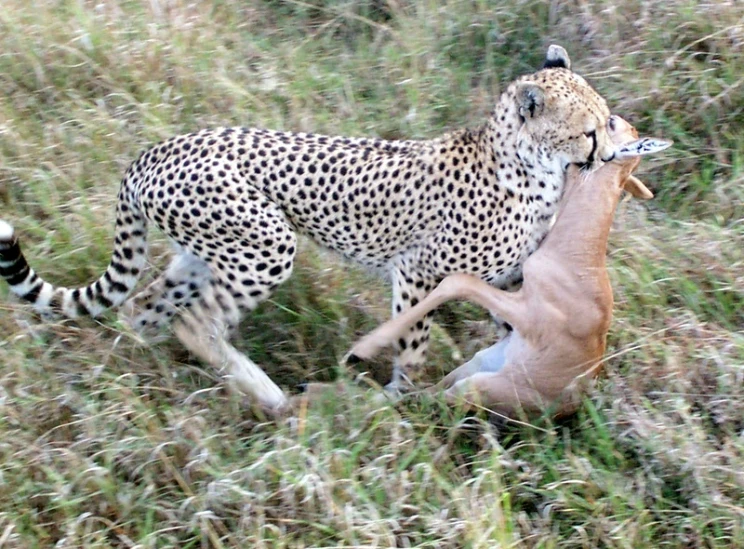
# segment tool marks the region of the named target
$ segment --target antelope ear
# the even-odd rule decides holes
[[[634,197],[639,199],[646,200],[653,198],[653,193],[638,179],[630,174],[624,183],[624,189]]]
[[[563,68],[571,70],[571,62],[567,52],[564,48],[558,45],[551,45],[548,49],[543,67],[544,69],[549,68]]]
[[[523,118],[534,118],[540,115],[544,109],[545,97],[543,89],[539,85],[532,83],[523,83],[518,85],[516,92],[516,100],[518,105],[519,113]]]
[[[668,148],[673,145],[672,141],[659,138],[651,138],[646,137],[627,142],[617,148],[614,158],[619,159],[645,155],[651,154],[655,154]]]

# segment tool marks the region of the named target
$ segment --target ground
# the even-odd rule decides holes
[[[639,176],[658,194],[651,203],[621,205],[610,244],[609,258],[617,309],[609,340],[610,359],[599,387],[572,420],[499,425],[442,408],[435,402],[407,402],[392,408],[351,392],[279,425],[258,420],[208,371],[170,340],[149,349],[107,318],[44,325],[0,291],[0,547],[699,547],[744,547],[744,81],[744,7],[734,2],[599,2],[575,9],[572,3],[516,2],[407,1],[136,2],[26,2],[8,0],[0,18],[0,212],[20,230],[31,265],[55,283],[85,284],[103,272],[110,254],[115,193],[125,168],[147,144],[205,126],[234,124],[383,138],[426,138],[481,121],[504,83],[539,66],[548,44],[563,44],[578,71],[643,134],[675,139],[673,151],[644,161]],[[294,277],[245,322],[238,342],[284,386],[351,375],[336,365],[353,340],[389,315],[386,283],[305,243]],[[439,315],[428,375],[435,376],[493,339],[486,315],[470,306],[451,306]],[[157,240],[151,258],[156,270],[167,247]]]

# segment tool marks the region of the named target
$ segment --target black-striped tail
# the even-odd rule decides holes
[[[117,211],[115,245],[110,264],[102,276],[95,282],[85,287],[73,289],[56,287],[42,279],[29,265],[21,250],[18,238],[12,226],[0,219],[0,274],[10,286],[11,291],[23,299],[30,302],[38,312],[44,315],[59,315],[70,317],[85,315],[97,316],[107,309],[119,306],[133,290],[146,262],[146,220],[140,211],[130,206],[128,200],[123,200],[125,193],[121,191]]]

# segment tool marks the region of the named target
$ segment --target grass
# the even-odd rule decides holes
[[[279,424],[258,421],[206,370],[171,340],[149,348],[120,330],[111,318],[41,324],[19,303],[3,298],[0,318],[0,547],[719,547],[744,547],[744,45],[744,9],[738,2],[646,1],[572,3],[405,0],[278,0],[262,2],[68,2],[7,0],[0,15],[0,209],[22,232],[26,252],[36,269],[58,284],[81,285],[98,276],[109,260],[115,192],[124,169],[147,143],[205,126],[237,124],[338,134],[423,138],[482,121],[503,84],[539,65],[549,43],[562,43],[579,71],[641,132],[675,139],[674,151],[643,163],[641,176],[658,195],[651,203],[622,205],[609,248],[616,303],[606,375],[576,416],[560,423],[496,424],[427,401],[384,406],[365,393],[348,393]],[[294,277],[245,322],[239,344],[285,386],[346,375],[336,364],[354,339],[388,316],[385,283],[306,244]],[[431,353],[431,376],[452,367],[457,353],[468,356],[494,338],[485,315],[471,306],[448,308]],[[164,244],[155,236],[153,271],[163,264]],[[383,381],[387,370],[382,364],[370,376]]]

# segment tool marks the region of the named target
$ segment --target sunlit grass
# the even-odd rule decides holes
[[[539,66],[548,44],[559,43],[617,113],[631,120],[642,132],[676,140],[670,153],[643,162],[640,174],[657,195],[653,202],[621,206],[609,251],[616,304],[606,373],[576,416],[563,422],[501,425],[449,409],[433,399],[387,405],[373,392],[351,390],[279,424],[261,422],[208,370],[173,341],[145,347],[110,318],[41,324],[23,306],[4,298],[0,308],[0,547],[33,547],[732,547],[744,546],[744,221],[744,9],[737,2],[597,2],[584,4],[527,2],[284,0],[265,2],[9,2],[0,12],[0,214],[17,225],[33,267],[56,283],[79,286],[98,276],[109,260],[115,195],[123,172],[143,147],[171,135],[207,126],[239,124],[348,135],[425,138],[482,122],[503,84]],[[237,344],[291,392],[298,382],[357,377],[337,364],[354,339],[388,316],[388,287],[377,278],[305,244],[292,279],[245,321]],[[468,356],[495,337],[484,312],[464,306],[447,308],[439,317],[430,363],[431,376],[454,366],[453,353]],[[166,244],[153,234],[152,269],[162,267]],[[383,382],[389,365],[379,364],[367,376]]]

